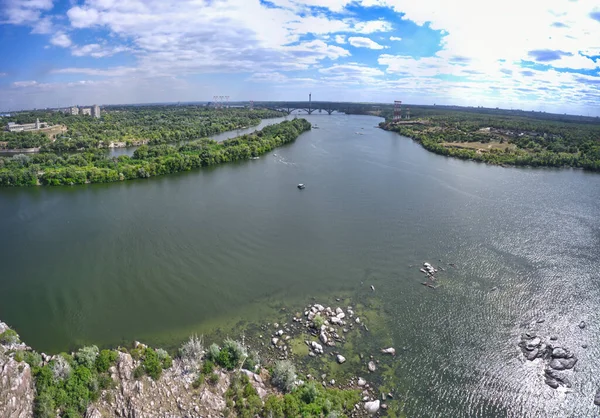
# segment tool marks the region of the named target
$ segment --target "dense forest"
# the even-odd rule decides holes
[[[426,149],[439,154],[496,164],[582,168],[594,171],[600,171],[600,121],[596,118],[556,115],[538,113],[541,117],[525,117],[514,114],[504,113],[466,111],[449,109],[440,109],[437,113],[429,111],[409,120],[404,119],[395,123],[388,120],[380,125],[385,129],[391,130],[420,142]]]
[[[296,119],[265,127],[255,133],[219,142],[208,139],[201,139],[181,145],[142,145],[135,151],[133,157],[125,156],[109,158],[104,150],[90,149],[83,152],[71,154],[58,154],[49,152],[27,155],[21,154],[10,157],[0,157],[0,186],[53,185],[68,185],[90,183],[101,183],[148,177],[190,170],[197,168],[256,157],[277,147],[295,140],[301,133],[311,129],[311,124],[304,119]]]
[[[259,125],[261,119],[285,116],[285,113],[267,109],[225,108],[219,109],[203,106],[189,105],[185,106],[114,106],[103,108],[101,119],[80,115],[75,116],[56,111],[41,110],[18,113],[11,117],[0,118],[0,125],[5,125],[9,122],[30,123],[37,119],[55,125],[63,125],[67,127],[67,132],[60,134],[53,143],[41,132],[1,132],[0,141],[8,142],[6,149],[16,149],[43,146],[43,151],[60,152],[109,147],[111,143],[122,143],[127,146],[142,142],[152,144],[160,144],[198,139],[231,130]]]

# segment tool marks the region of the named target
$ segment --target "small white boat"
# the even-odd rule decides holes
[[[304,189],[306,187],[305,184],[298,184],[298,189]]]
[[[250,157],[251,160],[257,160],[260,158],[258,157]]]

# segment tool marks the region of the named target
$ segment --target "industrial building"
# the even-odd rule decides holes
[[[10,132],[33,131],[48,127],[48,124],[45,122],[40,122],[38,118],[35,123],[23,124],[17,124],[14,122],[10,122],[6,125],[6,129]]]
[[[86,115],[91,116],[92,114],[92,109],[90,108],[83,108],[80,110],[80,114],[82,115]]]
[[[75,106],[65,109],[65,113],[73,115],[83,115],[92,116],[96,118],[100,118],[101,112],[100,108],[98,105],[94,105],[91,107],[83,107]]]

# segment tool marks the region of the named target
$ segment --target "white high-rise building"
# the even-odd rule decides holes
[[[93,105],[92,110],[92,116],[97,117],[95,118],[100,118],[101,116],[100,111],[100,107],[97,105]]]

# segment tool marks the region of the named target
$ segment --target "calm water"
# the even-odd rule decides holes
[[[0,318],[15,327],[25,340],[39,350],[55,351],[85,343],[109,344],[153,335],[168,339],[238,318],[259,317],[277,303],[298,303],[373,284],[388,319],[389,337],[394,346],[407,348],[397,359],[396,374],[408,416],[464,417],[479,416],[594,416],[593,394],[600,385],[600,272],[600,175],[574,170],[508,169],[432,155],[410,140],[375,128],[378,118],[364,116],[322,115],[308,117],[321,128],[302,135],[296,142],[256,160],[171,176],[108,185],[0,190]],[[544,336],[555,335],[581,359],[570,376],[572,390],[552,390],[542,382],[543,365],[522,360],[517,346],[521,332],[532,329]],[[421,286],[422,276],[416,266],[427,260],[447,268],[439,274],[443,286],[434,291]],[[576,326],[582,319],[588,323],[583,331]],[[300,181],[308,186],[301,192],[295,187]]]

